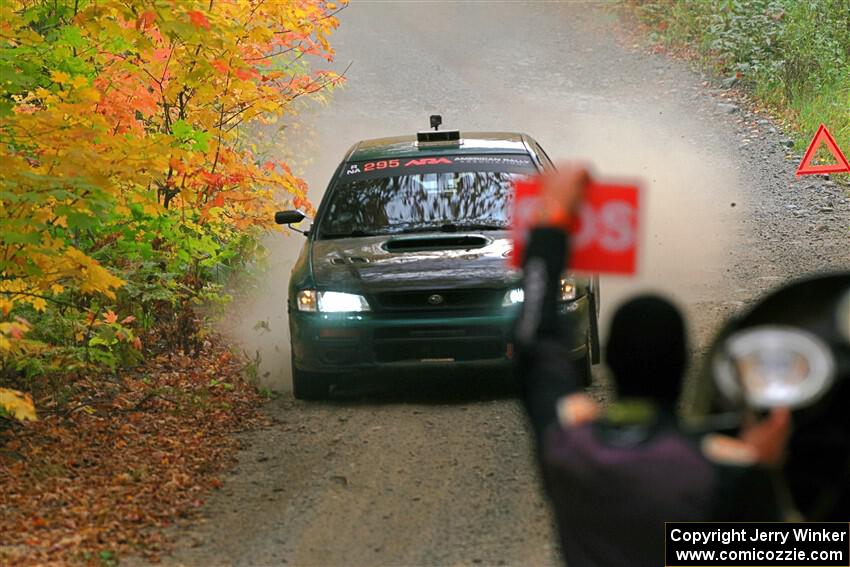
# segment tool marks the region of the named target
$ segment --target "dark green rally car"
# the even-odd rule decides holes
[[[360,376],[386,370],[397,381],[410,369],[474,367],[510,368],[513,351],[511,327],[523,298],[519,273],[506,263],[512,244],[509,231],[513,180],[553,166],[534,139],[517,133],[433,131],[407,136],[360,141],[350,149],[331,180],[291,275],[288,304],[291,336],[293,390],[296,398],[316,399],[328,396],[332,384],[348,383]],[[561,292],[563,324],[574,327],[572,351],[588,382],[591,362],[598,362],[599,280],[575,278],[564,273]],[[275,214],[278,224],[296,224],[306,218],[300,211],[282,211]]]

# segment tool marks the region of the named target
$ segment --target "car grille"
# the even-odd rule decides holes
[[[377,362],[396,362],[416,360],[443,360],[464,361],[495,359],[505,356],[505,343],[502,329],[494,326],[418,326],[387,328],[376,330],[374,338],[375,358]]]
[[[505,290],[481,289],[454,289],[448,290],[385,292],[375,294],[376,306],[379,311],[400,312],[398,311],[417,312],[423,311],[428,312],[491,310],[499,308],[504,297]]]

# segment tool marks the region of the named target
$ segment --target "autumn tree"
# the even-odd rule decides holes
[[[137,357],[143,334],[167,348],[194,335],[192,305],[216,295],[223,276],[252,257],[261,231],[270,228],[274,210],[282,206],[306,207],[306,185],[281,161],[256,156],[248,139],[252,125],[272,123],[293,112],[296,98],[319,98],[342,79],[332,72],[312,69],[311,64],[334,57],[327,38],[337,25],[338,5],[320,0],[8,0],[0,4],[0,335],[1,379],[29,389],[45,376],[99,366],[113,369]]]

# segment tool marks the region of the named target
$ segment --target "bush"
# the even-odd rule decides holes
[[[333,53],[326,39],[336,26],[335,4],[322,0],[234,1],[184,0],[9,0],[0,6],[0,160],[5,166],[0,185],[0,383],[30,390],[50,389],[58,400],[70,377],[98,371],[114,372],[139,360],[141,348],[194,350],[200,331],[195,309],[199,304],[227,300],[222,291],[229,274],[250,262],[258,248],[258,235],[272,227],[272,212],[280,206],[306,207],[306,186],[280,161],[260,158],[245,137],[250,128],[259,123],[268,124],[292,112],[297,97],[319,97],[341,79],[328,71],[310,71],[308,57],[331,60]]]
[[[801,138],[807,142],[821,122],[826,123],[842,148],[850,148],[850,0],[707,0],[701,1],[649,0],[635,4],[638,13],[651,27],[655,38],[672,46],[691,47],[711,69],[727,76],[735,75],[754,90],[757,97],[765,103],[784,112],[801,129]]]

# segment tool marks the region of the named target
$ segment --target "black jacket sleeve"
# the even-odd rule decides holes
[[[522,400],[539,443],[546,428],[557,421],[556,406],[558,399],[579,390],[578,380],[569,356],[568,339],[571,330],[560,324],[557,312],[560,277],[566,263],[569,249],[568,236],[564,231],[556,228],[537,228],[531,233],[525,255],[523,284],[524,302],[514,330],[517,364],[516,371],[520,384]]]

